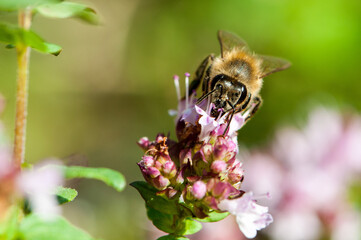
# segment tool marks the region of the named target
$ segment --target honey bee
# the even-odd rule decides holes
[[[261,105],[262,100],[259,94],[263,83],[263,78],[273,73],[286,69],[291,65],[289,61],[280,58],[269,56],[257,55],[251,52],[246,42],[239,37],[231,33],[224,31],[218,31],[218,38],[221,48],[221,55],[217,57],[211,54],[205,58],[196,71],[195,76],[190,86],[190,93],[194,92],[202,83],[202,95],[198,100],[198,104],[207,98],[210,98],[210,102],[215,104],[211,112],[211,116],[216,117],[222,114],[230,113],[228,117],[228,125],[225,132],[226,133],[234,114],[251,109],[250,113],[246,120],[247,122],[255,114]]]

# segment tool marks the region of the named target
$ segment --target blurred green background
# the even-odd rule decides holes
[[[64,51],[57,57],[32,52],[30,70],[30,90],[26,157],[31,163],[53,156],[63,158],[73,154],[82,154],[88,161],[89,166],[109,167],[123,172],[129,183],[143,178],[136,164],[142,155],[135,142],[141,137],[146,136],[152,139],[159,132],[171,133],[174,138],[173,119],[167,115],[168,109],[176,108],[177,103],[172,78],[175,73],[182,76],[186,72],[194,72],[202,59],[211,52],[219,54],[219,46],[216,36],[217,30],[222,29],[231,31],[243,37],[254,51],[262,54],[279,56],[290,60],[293,64],[292,68],[266,78],[262,92],[264,104],[258,114],[239,134],[240,142],[247,146],[259,145],[270,139],[275,128],[285,122],[295,121],[316,103],[321,103],[360,110],[361,68],[361,0],[302,0],[295,1],[275,0],[194,1],[189,0],[91,0],[82,2],[94,7],[101,16],[102,24],[94,27],[75,20],[53,20],[36,16],[32,28],[48,41],[61,45]],[[81,181],[76,184],[80,194],[77,201],[64,207],[65,214],[75,224],[85,229],[97,237],[110,240],[127,239],[144,239],[147,231],[144,203],[135,190],[130,187],[120,194],[98,182]],[[16,64],[15,52],[1,47],[0,52],[0,92],[7,98],[7,107],[2,117],[7,127],[9,139],[13,137],[14,119]],[[10,13],[0,13],[1,20],[16,20],[16,16]]]

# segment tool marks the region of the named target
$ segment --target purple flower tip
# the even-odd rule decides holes
[[[186,77],[190,77],[190,73],[186,72],[185,75]]]
[[[178,75],[174,75],[173,78],[174,80],[178,81],[179,80],[179,76]]]

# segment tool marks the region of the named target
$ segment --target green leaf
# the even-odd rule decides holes
[[[93,168],[77,166],[62,166],[63,169],[65,174],[65,177],[69,179],[76,178],[83,178],[94,179],[102,181],[108,185],[108,186],[112,187],[118,191],[122,191],[125,187],[126,182],[124,176],[120,173],[114,170],[106,168]]]
[[[173,225],[174,219],[174,215],[163,213],[152,208],[148,206],[146,206],[147,210],[147,214],[148,218],[152,221],[153,225],[155,226],[162,231],[166,232],[167,233],[174,233],[175,231],[175,226]]]
[[[57,217],[49,221],[45,221],[37,215],[31,214],[24,218],[20,225],[20,233],[23,239],[30,240],[90,240],[94,240],[89,234],[78,228],[73,226],[65,219],[61,217]]]
[[[177,205],[177,202],[173,200],[168,200],[155,194],[159,191],[158,190],[147,183],[143,181],[137,181],[130,184],[130,185],[137,189],[148,206],[160,212],[168,214],[175,214],[175,215],[179,213]]]
[[[0,23],[0,41],[6,44],[10,44],[19,47],[24,47],[28,46],[41,52],[50,53],[54,55],[58,55],[62,50],[60,46],[53,44],[45,42],[42,38],[32,31],[30,30],[25,30],[14,25],[9,24],[5,23]]]
[[[165,235],[167,236],[163,236],[157,239],[158,240],[189,240],[188,238],[181,236]]]
[[[19,216],[21,213],[21,212],[20,208],[16,205],[14,206],[12,206],[7,212],[4,219],[1,220],[0,229],[0,239],[4,239],[9,240],[15,239],[16,235],[17,235],[18,223]]]
[[[177,229],[176,234],[181,235],[190,235],[195,233],[201,230],[202,228],[202,224],[192,219],[186,218],[188,219],[183,219],[181,224],[179,223],[178,222],[178,226],[182,226],[181,227],[180,229]]]
[[[77,18],[89,23],[93,24],[97,24],[99,23],[99,19],[94,9],[82,4],[70,2],[64,2],[66,1],[63,2],[54,4],[50,4],[42,5],[36,8],[37,12],[42,15],[46,17],[57,18]]]
[[[27,7],[34,7],[45,4],[61,2],[63,0],[1,0],[0,3],[0,10],[5,11],[14,11],[19,9],[23,9]]]
[[[223,219],[229,215],[229,212],[225,212],[219,213],[214,211],[208,214],[209,216],[205,218],[201,219],[197,218],[196,220],[202,222],[217,222]]]
[[[62,204],[73,201],[76,197],[78,194],[78,193],[75,189],[69,188],[59,187],[56,189],[56,193],[57,199],[59,204]]]

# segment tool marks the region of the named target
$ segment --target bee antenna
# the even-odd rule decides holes
[[[215,89],[207,93],[198,99],[196,104],[199,104],[200,103],[211,94],[217,90],[218,89]]]

